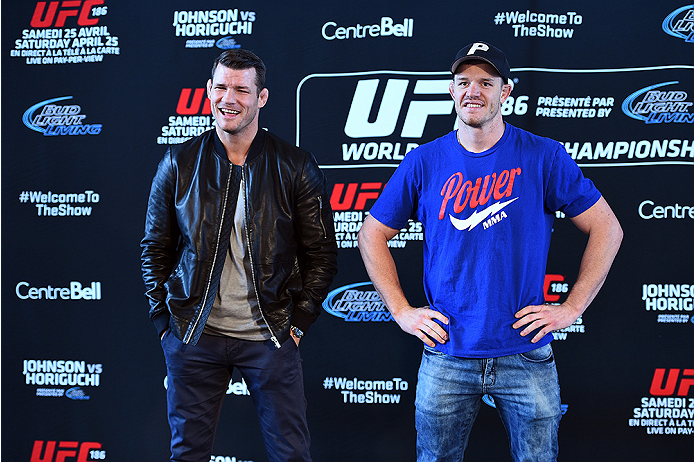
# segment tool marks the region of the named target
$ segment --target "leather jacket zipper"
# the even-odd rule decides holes
[[[217,236],[213,260],[212,263],[212,268],[215,268],[219,250],[221,234],[222,234],[222,228],[226,214],[229,190],[231,181],[231,177],[233,168],[230,163],[229,166],[222,209],[222,215],[217,232]],[[213,271],[211,271],[205,288],[205,292],[200,306],[202,307],[193,325],[193,328],[189,330],[188,336],[187,334],[182,343],[186,344],[190,343],[194,332],[204,310],[209,293],[212,280],[212,275]]]
[[[271,339],[276,347],[281,349],[281,345],[271,326],[267,320],[263,311],[260,298],[257,287],[255,271],[253,261],[253,255],[248,223],[249,223],[248,216],[248,194],[244,193],[244,220],[246,220],[246,226],[244,226],[245,230],[248,249],[248,253],[250,261],[251,274],[254,290],[258,304],[258,307],[261,314],[262,318],[271,334]],[[246,167],[244,166],[242,170],[242,181],[245,186],[245,189],[247,193],[246,172]]]
[[[323,233],[323,239],[327,238],[327,234],[322,215],[323,211],[323,200],[322,196],[318,196],[319,206],[319,220]]]

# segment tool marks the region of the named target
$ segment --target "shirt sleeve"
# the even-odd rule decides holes
[[[415,218],[419,196],[418,182],[416,180],[416,150],[412,150],[404,159],[393,174],[379,197],[370,210],[370,214],[377,220],[383,224],[394,229],[402,229],[410,218]]]
[[[601,196],[601,194],[590,179],[586,178],[576,163],[570,156],[562,145],[558,143],[551,167],[546,193],[546,206],[552,211],[560,210],[570,217],[574,217],[581,214],[597,202]]]

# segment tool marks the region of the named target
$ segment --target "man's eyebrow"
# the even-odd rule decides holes
[[[222,82],[217,82],[212,84],[213,87],[230,87],[239,90],[250,90],[251,87],[247,85],[240,84],[232,85],[227,85],[226,83]]]
[[[481,77],[476,80],[488,82],[490,81],[493,82],[496,78],[492,76],[488,77]],[[456,75],[454,78],[455,81],[466,80],[471,80],[471,78],[467,76]]]

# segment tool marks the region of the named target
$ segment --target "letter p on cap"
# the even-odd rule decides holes
[[[472,55],[478,50],[484,51],[488,51],[489,50],[489,46],[483,43],[481,43],[477,42],[472,45],[469,50],[467,54],[468,55]]]

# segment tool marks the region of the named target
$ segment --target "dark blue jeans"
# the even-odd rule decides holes
[[[161,341],[167,365],[168,385],[167,392],[168,418],[172,433],[171,448],[171,462],[209,462],[222,404],[234,367],[239,370],[247,385],[257,411],[268,456],[270,461],[311,461],[309,450],[310,438],[306,417],[306,404],[300,353],[294,341],[291,337],[278,350],[270,340],[263,342],[246,341],[225,337],[202,335],[197,345],[185,345],[168,331]]]
[[[462,462],[470,431],[480,407],[482,396],[487,393],[492,396],[509,438],[512,459],[516,462],[548,462],[556,460],[558,453],[558,428],[561,417],[560,391],[552,349],[549,344],[526,353],[489,359],[469,359],[450,356],[425,348],[419,371],[416,397],[417,461],[422,462]]]

